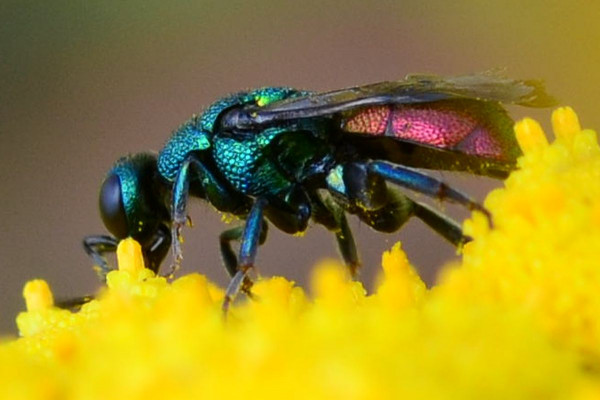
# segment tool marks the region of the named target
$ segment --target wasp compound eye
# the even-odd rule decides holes
[[[126,212],[123,201],[121,182],[119,176],[115,174],[110,174],[103,183],[100,192],[99,203],[100,213],[103,221],[107,229],[118,238],[123,238],[127,237],[129,232]]]

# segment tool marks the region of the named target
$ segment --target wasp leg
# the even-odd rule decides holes
[[[340,228],[335,234],[339,250],[343,258],[345,263],[348,267],[353,278],[357,276],[358,269],[360,268],[361,264],[352,232],[348,224],[347,219],[343,210],[340,210],[339,216],[337,217]]]
[[[231,242],[240,240],[243,232],[243,227],[237,227],[225,231],[219,236],[221,255],[226,270],[231,278],[238,272],[238,264],[237,257],[231,247]],[[248,296],[252,296],[250,290],[253,284],[252,280],[247,276],[246,276],[241,288]],[[268,229],[268,224],[263,219],[263,224],[259,241],[259,245],[262,245],[266,241]]]
[[[359,268],[361,264],[353,235],[348,223],[344,210],[329,198],[325,201],[316,193],[310,194],[313,219],[318,223],[325,226],[329,230],[335,233],[337,245],[344,262],[349,269],[352,277],[356,277]]]
[[[460,248],[466,243],[472,240],[472,238],[463,234],[461,226],[455,221],[443,214],[438,212],[426,204],[420,203],[413,201],[414,209],[414,215],[424,222],[430,227],[452,244],[458,248]]]
[[[281,193],[277,196],[269,195],[257,198],[248,215],[242,235],[237,269],[227,289],[223,307],[226,312],[229,304],[237,294],[245,281],[248,270],[253,267],[258,245],[264,230],[264,224],[263,215],[279,229],[287,233],[295,233],[304,231],[307,227],[311,212],[311,204],[307,193],[300,186],[294,186],[285,192]]]
[[[156,273],[158,273],[161,264],[169,251],[172,242],[171,233],[168,227],[161,225],[152,239],[149,246],[143,245],[144,266]],[[172,276],[175,271],[171,270],[166,276]]]
[[[227,312],[229,305],[239,291],[246,277],[248,270],[253,267],[261,234],[264,209],[268,203],[265,197],[259,197],[256,200],[247,218],[242,235],[239,256],[239,262],[238,267],[227,288],[223,304],[223,311]]]
[[[242,226],[229,229],[221,233],[219,237],[221,257],[224,264],[226,270],[230,277],[233,277],[237,271],[238,267],[238,262],[237,257],[231,246],[231,241],[236,241],[240,239],[244,230]]]
[[[204,160],[204,153],[191,153],[184,161],[178,172],[173,185],[172,200],[172,227],[171,234],[173,241],[173,251],[174,261],[177,266],[183,258],[182,255],[181,244],[182,240],[181,231],[187,221],[186,208],[190,190],[190,182],[193,178],[198,180],[201,185],[201,196],[205,198],[220,211],[232,213],[236,215],[244,215],[249,211],[250,203],[250,198],[235,191],[226,183],[218,180],[211,171],[209,160]]]
[[[187,221],[186,207],[189,194],[190,166],[192,161],[188,158],[183,163],[179,170],[174,183],[172,195],[172,230],[171,235],[173,239],[173,246],[172,246],[174,261],[174,266],[171,268],[175,270],[183,258],[181,248],[181,244],[183,240],[181,234],[181,230]]]
[[[392,233],[398,231],[404,223],[406,223],[410,217],[414,215],[414,204],[408,197],[394,190],[386,188],[386,201],[383,206],[377,209],[366,209],[360,206],[351,206],[348,211],[357,215],[360,220],[378,232]]]
[[[467,242],[471,240],[471,238],[463,234],[460,225],[456,222],[443,214],[436,211],[429,206],[410,199],[404,195],[393,190],[389,190],[390,202],[383,207],[377,210],[364,210],[359,208],[356,213],[361,220],[377,231],[390,233],[395,232],[406,222],[413,216],[418,218],[439,234],[450,243],[459,248]]]
[[[372,161],[367,164],[368,170],[395,184],[426,195],[442,200],[448,200],[462,205],[471,210],[476,210],[481,212],[488,218],[490,225],[492,224],[491,215],[483,206],[467,195],[459,191],[452,188],[443,182],[414,169],[381,161]]]
[[[399,192],[388,188],[385,180],[386,176],[382,176],[369,168],[372,163],[366,162],[352,162],[344,164],[333,170],[328,178],[328,188],[338,203],[348,212],[356,215],[364,222],[377,231],[390,233],[398,230],[411,216],[416,216],[454,245],[459,247],[470,239],[462,234],[460,226],[454,221],[424,204],[416,202]],[[464,194],[454,191],[459,194],[468,199]],[[439,181],[439,185],[445,185]],[[433,179],[426,176],[427,179]]]
[[[84,296],[65,299],[61,299],[56,301],[55,306],[59,308],[66,309],[73,311],[80,309],[83,305],[89,302],[96,297],[93,295],[87,295],[89,296]]]
[[[106,276],[113,268],[110,267],[104,255],[106,253],[115,253],[119,241],[113,237],[105,235],[95,235],[93,236],[86,236],[83,240],[83,247],[87,254],[91,257],[98,268],[97,272],[102,281],[106,281]]]
[[[410,217],[415,216],[425,223],[449,242],[458,248],[473,239],[463,234],[461,227],[458,223],[441,213],[437,212],[426,204],[418,203],[399,193],[389,191],[393,194],[394,198],[390,203],[378,210],[360,210],[356,212],[360,219],[377,231],[390,233],[398,230]]]
[[[311,214],[311,202],[309,197],[305,190],[296,184],[290,188],[287,192],[282,193],[278,196],[267,196],[268,203],[264,210],[265,215],[269,220],[274,225],[280,230],[289,234],[295,234],[306,230]]]
[[[231,246],[231,242],[240,240],[243,232],[243,227],[239,226],[222,232],[219,237],[221,255],[226,270],[231,278],[234,276],[238,269],[238,264],[237,257]],[[263,220],[263,224],[259,241],[259,245],[263,245],[266,240],[268,231],[268,226],[267,222]]]

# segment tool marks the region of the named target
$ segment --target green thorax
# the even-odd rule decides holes
[[[213,136],[218,133],[217,122],[223,112],[235,106],[242,106],[248,104],[264,106],[275,101],[307,94],[306,92],[286,87],[268,87],[250,91],[237,93],[221,99],[211,105],[200,115],[195,115],[175,130],[159,155],[158,164],[159,173],[169,181],[173,181],[187,156],[192,152],[208,150],[212,147]]]

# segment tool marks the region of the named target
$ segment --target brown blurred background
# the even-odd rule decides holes
[[[97,193],[104,174],[121,154],[151,149],[159,150],[174,128],[214,100],[232,91],[267,85],[288,85],[307,89],[326,90],[382,80],[397,79],[411,72],[458,74],[505,66],[509,76],[544,78],[550,91],[577,110],[584,126],[600,128],[600,115],[595,111],[600,101],[600,30],[598,26],[600,7],[596,1],[564,2],[547,0],[523,1],[327,1],[129,1],[56,0],[52,1],[3,0],[0,4],[0,219],[0,333],[15,333],[14,316],[22,308],[21,289],[25,281],[38,276],[48,280],[58,298],[91,293],[100,285],[80,244],[83,235],[105,232],[97,212]],[[454,250],[416,220],[395,235],[376,234],[352,220],[365,265],[363,275],[368,287],[379,266],[380,253],[398,240],[429,283],[434,280],[436,268],[454,257]],[[337,257],[332,235],[317,226],[301,238],[290,237],[270,229],[270,238],[258,255],[258,265],[263,275],[282,274],[304,285],[312,265],[322,257]],[[219,260],[217,234],[224,228],[217,213],[198,201],[189,208],[197,227],[186,230],[184,272],[201,271],[222,285],[228,280]],[[444,174],[444,178],[480,198],[499,182]],[[526,113],[542,119],[547,128],[550,112],[512,109],[516,118]],[[446,207],[458,219],[467,215],[462,210]]]

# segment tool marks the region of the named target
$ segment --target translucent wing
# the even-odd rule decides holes
[[[418,75],[409,75],[404,80],[383,82],[322,93],[317,93],[272,103],[264,107],[248,106],[228,113],[223,122],[225,128],[247,129],[284,121],[322,116],[333,116],[340,113],[373,106],[426,103],[449,99],[471,99],[483,101],[489,101],[533,107],[546,107],[555,104],[555,100],[546,93],[542,82],[533,80],[515,80],[503,77],[493,73],[483,73],[453,77],[445,77]]]

